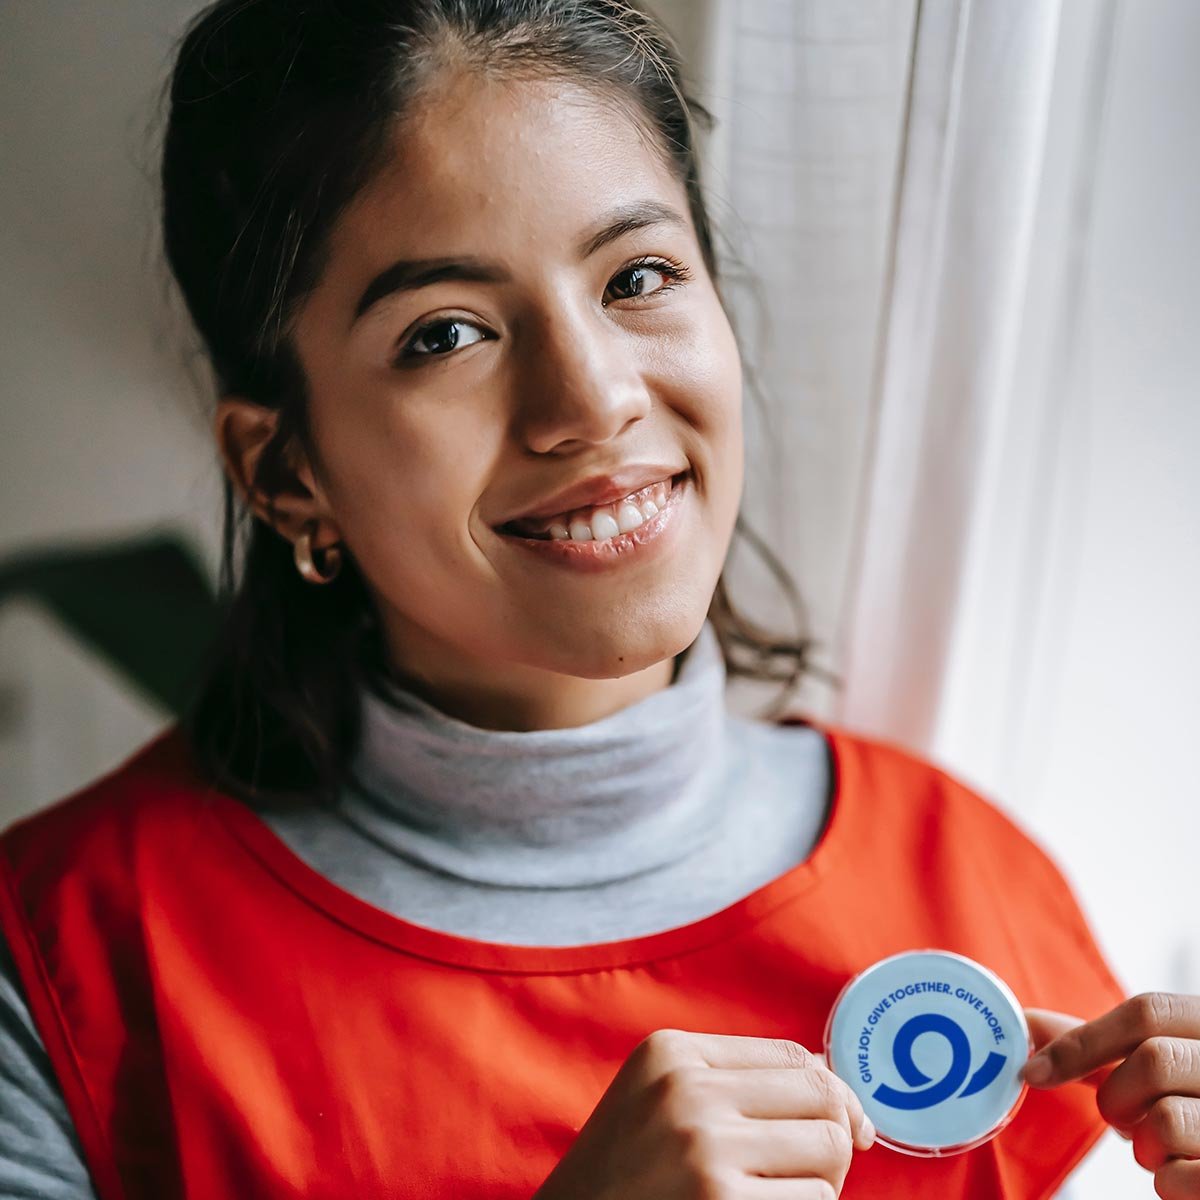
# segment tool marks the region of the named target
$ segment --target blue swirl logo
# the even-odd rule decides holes
[[[1006,1057],[993,1051],[974,1073],[961,1093],[957,1091],[967,1079],[971,1064],[971,1052],[967,1035],[958,1023],[943,1014],[925,1013],[909,1018],[897,1031],[892,1050],[896,1070],[910,1091],[902,1091],[881,1083],[872,1094],[873,1098],[890,1107],[907,1110],[918,1110],[932,1107],[958,1094],[957,1098],[962,1099],[980,1092],[996,1079],[1006,1061]],[[915,1065],[912,1055],[913,1043],[924,1033],[935,1033],[945,1038],[951,1048],[952,1062],[942,1079],[933,1081]]]

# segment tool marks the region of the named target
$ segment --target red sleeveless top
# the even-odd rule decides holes
[[[656,1027],[787,1038],[818,1050],[830,1005],[847,979],[875,960],[903,949],[937,947],[967,954],[998,972],[1024,1003],[1094,1018],[1124,999],[1064,879],[1046,855],[990,803],[944,772],[895,745],[793,715],[827,736],[836,769],[831,819],[809,859],[715,914],[659,933],[600,944],[546,948],[481,942],[405,922],[349,894],[306,865],[247,806],[201,782],[175,725],[111,773],[0,834],[0,921],[102,1200],[256,1197],[528,1200],[570,1145],[629,1052]],[[845,1200],[1039,1200],[1050,1195],[1105,1128],[1091,1088],[1079,1083],[1029,1093],[1013,1121],[995,1139],[960,1156],[918,1160],[877,1145],[855,1156],[842,1194]]]

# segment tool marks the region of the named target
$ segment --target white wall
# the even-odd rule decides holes
[[[164,270],[157,261],[153,149],[147,130],[177,20],[194,6],[174,0],[123,0],[112,4],[10,0],[0,6],[0,327],[0,554],[61,538],[124,534],[155,522],[175,524],[192,534],[201,553],[215,566],[220,490],[200,393],[183,367],[185,343],[164,300]],[[123,692],[107,670],[66,639],[38,612],[12,605],[0,613],[0,822],[55,798],[113,765],[165,723],[162,713]]]

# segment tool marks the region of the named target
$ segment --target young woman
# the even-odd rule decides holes
[[[674,48],[648,16],[620,0],[218,0],[192,22],[174,64],[162,170],[166,253],[215,372],[217,444],[250,533],[226,520],[227,627],[192,713],[103,778],[0,837],[0,925],[7,948],[0,1097],[0,1192],[45,1197],[351,1197],[674,1200],[695,1197],[1019,1198],[1050,1197],[1108,1123],[1125,1132],[1164,1200],[1200,1194],[1200,1009],[1196,996],[1123,995],[1052,861],[981,795],[904,749],[798,716],[749,721],[724,707],[726,673],[805,667],[807,644],[768,639],[737,618],[721,579],[743,488],[741,370],[696,169],[694,123]],[[969,1153],[924,1161],[879,1146],[857,1100],[816,1054],[830,1004],[848,978],[884,955],[929,945],[968,954],[1000,973],[1027,1005],[1046,1065],[1010,1126]]]

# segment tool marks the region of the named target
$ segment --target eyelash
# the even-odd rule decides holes
[[[664,275],[668,282],[654,292],[644,296],[623,297],[636,303],[643,302],[673,290],[681,283],[689,281],[692,277],[692,271],[683,263],[667,257],[645,256],[623,267],[613,278],[617,278],[647,266]],[[432,360],[448,358],[453,352],[438,354],[412,352],[410,348],[428,332],[443,325],[470,324],[468,320],[452,317],[442,317],[429,322],[417,328],[403,345],[399,346],[394,365],[402,366],[424,359]]]

